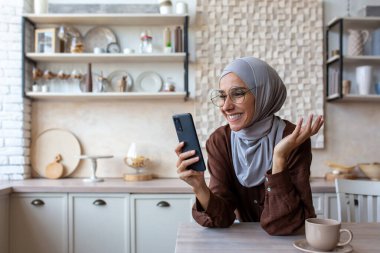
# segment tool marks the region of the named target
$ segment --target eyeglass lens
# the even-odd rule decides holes
[[[237,88],[232,88],[228,91],[228,95],[232,102],[236,104],[243,103],[246,93],[250,90],[245,88],[235,87]],[[227,96],[223,90],[214,90],[212,94],[211,95],[211,99],[213,104],[219,107],[221,107],[224,105],[225,101],[227,98]]]

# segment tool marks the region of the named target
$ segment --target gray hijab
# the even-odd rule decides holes
[[[273,151],[275,146],[282,138],[285,126],[285,122],[278,117],[273,115],[281,108],[285,101],[287,93],[284,85],[281,79],[273,68],[266,63],[254,57],[239,58],[235,60],[226,67],[222,73],[221,78],[227,74],[232,72],[238,76],[249,88],[255,97],[255,109],[254,116],[251,123],[245,128],[239,131],[231,131],[231,142],[233,163],[235,172],[240,183],[246,187],[252,187],[260,184],[264,182],[266,172],[272,168]]]

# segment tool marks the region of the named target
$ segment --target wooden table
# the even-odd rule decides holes
[[[238,223],[234,224],[229,228],[205,228],[195,223],[186,223],[180,225],[178,230],[175,253],[240,253],[245,252],[286,253],[284,252],[300,253],[301,251],[293,247],[293,241],[306,238],[304,235],[280,236],[270,236],[261,228],[259,223]],[[371,252],[376,253],[380,252],[380,223],[344,223],[341,227],[350,229],[354,233],[354,238],[351,243],[354,250],[351,252],[357,252],[364,253]]]

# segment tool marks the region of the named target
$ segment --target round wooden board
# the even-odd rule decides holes
[[[62,157],[61,165],[62,163],[64,169],[62,177],[69,176],[77,167],[80,161],[79,157],[81,153],[81,148],[79,140],[75,136],[75,135],[68,131],[63,129],[59,129],[51,128],[53,129],[48,129],[39,134],[35,140],[32,140],[31,155],[31,162],[32,168],[39,176],[46,177],[46,168],[54,159],[57,154],[60,154]]]
[[[127,181],[145,181],[153,179],[153,175],[150,173],[133,173],[129,174],[124,174],[124,180]]]

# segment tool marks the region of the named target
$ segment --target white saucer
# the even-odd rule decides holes
[[[306,239],[301,239],[303,240],[298,240],[293,242],[293,246],[298,249],[304,252],[317,253],[324,253],[328,252],[333,253],[345,253],[352,252],[353,249],[351,245],[349,245],[341,246],[337,247],[331,251],[323,251],[317,250],[313,248],[307,243]]]

